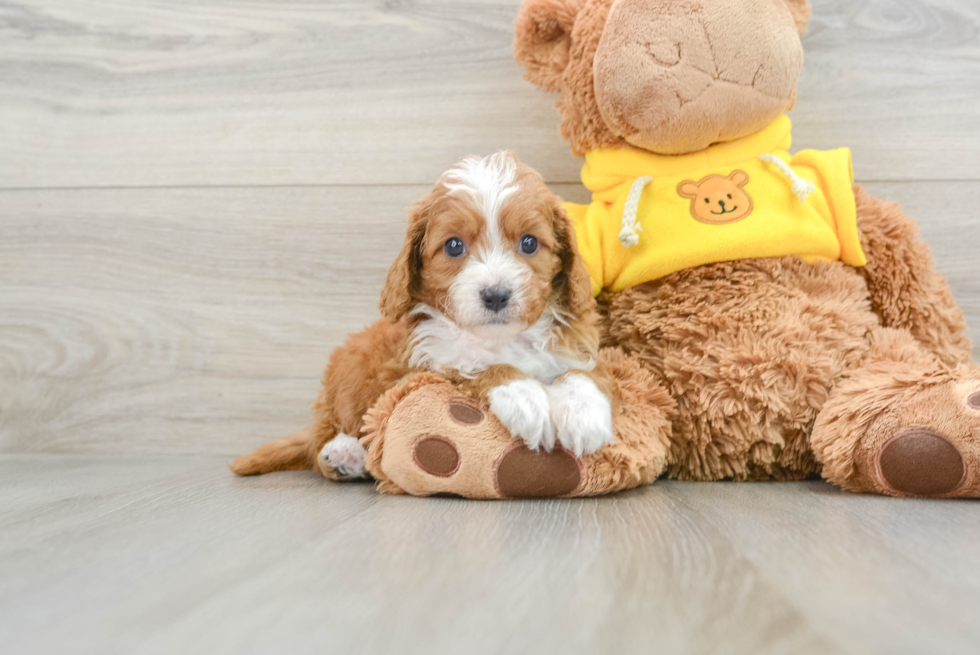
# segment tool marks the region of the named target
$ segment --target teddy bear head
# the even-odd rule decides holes
[[[760,130],[794,105],[803,56],[800,36],[810,16],[809,0],[525,0],[517,17],[514,47],[515,59],[525,67],[527,79],[547,90],[560,92],[557,104],[561,114],[561,132],[578,156],[594,148],[631,146],[660,154],[683,154],[699,151],[715,143],[735,140]]]

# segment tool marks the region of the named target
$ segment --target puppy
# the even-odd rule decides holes
[[[608,380],[595,366],[599,340],[596,311],[590,281],[577,252],[573,230],[558,200],[538,174],[507,151],[484,158],[467,158],[444,174],[430,193],[411,210],[405,242],[389,272],[379,305],[383,318],[335,351],[323,378],[323,389],[314,406],[314,425],[301,432],[270,443],[233,463],[232,470],[239,475],[314,468],[332,479],[365,478],[365,453],[355,436],[361,432],[363,416],[383,393],[413,372],[428,370],[445,374],[465,393],[486,401],[501,423],[532,450],[551,450],[558,444],[578,455],[592,453],[613,440],[612,411]]]

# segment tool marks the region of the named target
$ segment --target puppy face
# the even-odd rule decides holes
[[[467,158],[445,173],[431,193],[412,210],[405,246],[389,273],[381,304],[383,314],[395,321],[420,303],[436,308],[459,327],[483,338],[494,339],[513,337],[538,321],[549,305],[575,316],[591,308],[592,301],[588,278],[577,257],[572,230],[556,196],[549,191],[538,174],[519,162],[511,153],[502,152],[483,159]]]

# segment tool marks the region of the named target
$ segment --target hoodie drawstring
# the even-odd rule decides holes
[[[772,154],[761,154],[758,158],[762,161],[770,164],[777,168],[781,173],[791,181],[792,185],[792,191],[799,199],[802,205],[810,195],[816,191],[816,185],[800,177],[780,158]]]
[[[641,176],[634,181],[626,199],[622,216],[621,230],[618,237],[624,248],[629,248],[638,245],[639,241],[638,232],[642,231],[642,226],[637,224],[638,204],[643,191],[654,179],[650,176]]]

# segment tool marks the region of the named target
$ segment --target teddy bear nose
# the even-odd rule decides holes
[[[723,200],[719,200],[718,202],[722,210],[725,210],[725,201]]]

